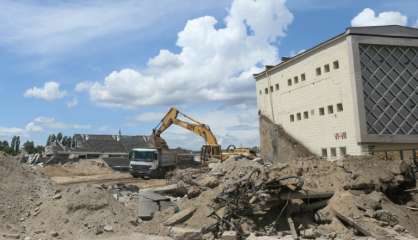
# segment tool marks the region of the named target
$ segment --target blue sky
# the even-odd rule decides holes
[[[10,139],[12,135],[21,135],[24,139],[32,139],[43,145],[48,134],[59,132],[69,135],[76,133],[95,133],[116,134],[120,128],[123,134],[148,134],[169,107],[178,106],[183,112],[209,124],[224,146],[231,144],[252,146],[258,144],[258,129],[255,86],[251,74],[261,70],[263,65],[278,63],[281,56],[290,56],[344,31],[348,26],[396,24],[414,26],[418,25],[418,0],[392,0],[342,0],[338,1],[326,0],[234,0],[207,1],[202,0],[116,1],[40,1],[30,0],[20,1],[2,0],[0,4],[0,65],[4,71],[0,83],[1,102],[0,139]],[[200,138],[182,129],[174,127],[164,135],[172,147],[180,146],[197,149],[203,143]]]

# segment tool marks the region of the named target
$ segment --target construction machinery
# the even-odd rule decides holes
[[[205,141],[205,145],[202,146],[201,151],[200,158],[202,162],[206,162],[211,158],[221,159],[221,147],[218,142],[215,136],[211,130],[209,126],[194,119],[181,112],[175,107],[171,107],[164,117],[159,123],[153,130],[153,134],[154,140],[156,147],[162,147],[158,144],[162,142],[160,135],[168,128],[174,124],[181,127],[186,129],[202,137]],[[181,117],[190,121],[190,122],[180,119]]]

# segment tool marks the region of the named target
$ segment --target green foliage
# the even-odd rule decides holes
[[[30,140],[26,141],[23,145],[23,147],[26,153],[31,154],[36,153],[36,151],[35,146],[33,141],[28,141]]]
[[[8,154],[13,155],[17,155],[20,151],[20,136],[13,136],[10,144],[6,141],[1,141],[0,144],[0,151],[2,151]]]
[[[47,145],[49,145],[53,143],[60,143],[64,146],[69,147],[71,147],[72,137],[68,136],[64,136],[60,131],[57,135],[53,134],[49,135],[47,141]]]

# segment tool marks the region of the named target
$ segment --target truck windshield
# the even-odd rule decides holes
[[[136,161],[152,162],[155,158],[156,160],[156,153],[152,151],[134,151],[130,153],[130,156],[131,160]]]

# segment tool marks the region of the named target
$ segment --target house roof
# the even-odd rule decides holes
[[[385,26],[378,26],[356,27],[350,27],[346,29],[346,31],[327,40],[318,44],[315,46],[307,50],[292,57],[288,58],[276,65],[269,65],[265,66],[265,70],[259,73],[253,74],[256,81],[266,77],[268,72],[274,72],[292,64],[314,53],[320,49],[335,43],[342,39],[350,35],[367,36],[387,37],[398,38],[411,38],[418,39],[418,28],[400,26],[398,25],[387,25]]]
[[[141,136],[111,135],[105,135],[83,134],[75,134],[72,140],[77,143],[75,148],[71,149],[74,151],[89,152],[96,152],[101,153],[105,152],[110,153],[120,153],[129,152],[133,148],[142,148],[153,147],[148,136]]]

